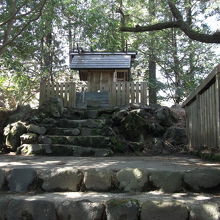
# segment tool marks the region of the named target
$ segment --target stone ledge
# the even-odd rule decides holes
[[[99,191],[108,192],[148,192],[156,190],[167,193],[182,192],[188,191],[191,192],[220,192],[220,170],[216,169],[194,169],[187,171],[168,171],[166,170],[160,171],[148,169],[133,168],[111,169],[96,168],[90,169],[76,168],[69,166],[64,166],[61,168],[56,168],[50,169],[46,168],[42,169],[28,168],[0,169],[1,179],[0,191],[27,192],[32,192],[30,191],[38,192],[42,191],[46,192],[71,191],[88,191],[101,192]]]
[[[192,220],[196,219],[205,220],[218,220],[220,217],[220,213],[218,208],[220,204],[220,198],[217,196],[193,194],[189,195],[185,194],[159,194],[155,193],[127,194],[95,193],[51,193],[32,195],[34,196],[2,194],[0,198],[0,219],[14,220],[14,215],[18,219],[24,216],[38,220],[42,219],[46,220],[71,219],[97,219],[104,220],[104,218],[117,220],[122,216],[126,216],[126,219],[141,220],[150,219],[154,218],[160,220],[168,219],[171,220],[177,220],[169,214],[175,212],[175,217],[178,216],[178,219],[185,220]],[[133,210],[129,216],[130,210]],[[79,217],[79,209],[81,214]]]

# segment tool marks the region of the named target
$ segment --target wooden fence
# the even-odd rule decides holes
[[[136,82],[138,83],[130,82],[116,82],[118,83],[113,83],[109,93],[109,105],[112,106],[120,106],[137,103],[138,104],[148,104],[148,97],[147,86],[146,82]],[[46,101],[51,97],[58,97],[62,99],[63,101],[64,107],[76,107],[77,103],[75,102],[77,101],[76,94],[76,84],[72,82],[67,82],[65,83],[57,83],[51,84],[41,83],[40,92],[40,105]]]
[[[206,79],[202,83],[196,90],[196,91],[191,94],[183,104],[186,111],[186,121],[188,138],[191,149],[199,150],[203,147],[208,147],[208,149],[220,149],[220,87],[219,89],[220,81],[220,65],[218,65]]]
[[[56,97],[61,98],[62,102],[63,100],[64,107],[75,107],[76,95],[75,83],[71,82],[67,82],[63,83],[57,83],[51,84],[41,83],[40,90],[40,99],[39,104],[41,105],[51,97]]]
[[[122,106],[124,105],[137,103],[138,104],[148,104],[148,100],[147,83],[145,82],[136,82],[138,83],[132,82],[116,82],[112,84],[112,87],[110,93],[110,102],[112,106]]]

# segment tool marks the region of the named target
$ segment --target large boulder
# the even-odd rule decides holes
[[[34,113],[35,115],[36,110],[33,109],[29,106],[31,105],[18,105],[16,110],[11,114],[8,120],[10,124],[11,123],[16,122],[20,120],[22,121],[26,121],[33,117]]]
[[[143,170],[136,168],[126,168],[117,172],[116,177],[119,183],[119,188],[127,192],[132,192],[136,191],[140,192],[144,190],[145,187],[146,189],[148,182],[148,178],[149,174],[144,170]]]
[[[171,111],[170,108],[163,106],[165,107],[162,107],[157,110],[156,111],[156,117],[158,121],[159,121],[162,126],[164,126],[168,127],[172,125],[173,125],[173,123],[177,122],[177,119],[174,113],[174,112]]]
[[[57,117],[57,118],[61,117],[64,111],[63,101],[59,98],[55,97],[51,97],[44,103],[43,103],[39,110],[40,110],[40,112],[46,113],[48,115],[53,117]]]
[[[100,191],[108,191],[111,189],[112,185],[112,179],[113,175],[112,171],[108,170],[102,170],[90,169],[86,171],[85,170],[84,183],[87,190]]]
[[[163,202],[159,201],[147,201],[142,204],[141,211],[140,220],[184,220],[188,220],[188,216],[189,214],[187,208],[181,204],[176,202],[167,201]]]
[[[114,123],[118,124],[128,115],[128,111],[126,109],[122,109],[122,110],[114,112],[112,116],[112,121],[113,119]]]
[[[205,189],[211,189],[220,186],[220,170],[214,169],[196,169],[185,173],[184,176],[184,181],[188,186],[190,188],[196,191],[199,191]]]
[[[91,202],[87,200],[77,201],[68,201],[68,200],[63,202],[58,206],[57,211],[58,218],[64,220],[102,220],[104,215],[105,208],[103,204],[94,202]]]
[[[18,168],[11,170],[8,175],[7,178],[9,190],[13,192],[27,192],[30,188],[34,187],[34,183],[37,177],[37,174],[35,170],[31,168]]]
[[[142,117],[135,112],[131,112],[121,121],[119,130],[126,139],[130,141],[140,141],[143,139],[147,132],[147,128],[148,128],[146,123],[145,118]]]
[[[40,174],[40,180],[41,178],[43,182],[42,185],[42,189],[46,191],[79,191],[83,179],[83,175],[82,172],[76,169],[72,168],[60,168],[58,169],[46,170]]]
[[[49,201],[37,200],[14,199],[9,202],[6,212],[6,218],[4,219],[11,220],[38,220],[53,220],[57,219],[56,217],[55,204]]]
[[[187,144],[187,139],[186,130],[185,128],[181,128],[173,126],[169,128],[168,128],[166,132],[163,137],[164,139],[170,143],[175,146],[179,145],[183,145]]]
[[[12,150],[12,151],[16,151],[16,150],[21,144],[20,136],[24,134],[27,130],[24,124],[20,121],[17,122],[12,124],[10,124],[4,128],[4,134],[6,137],[6,146]]]
[[[183,173],[179,172],[165,171],[152,171],[151,176],[150,174],[150,179],[153,185],[155,186],[164,192],[169,193],[180,192],[182,189],[182,183]]]
[[[137,200],[131,199],[113,199],[106,202],[106,210],[107,220],[138,220],[139,212],[139,204]]]

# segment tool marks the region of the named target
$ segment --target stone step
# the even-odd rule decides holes
[[[38,157],[32,158],[33,162],[31,163],[31,158],[21,158],[19,163],[19,157],[16,162],[10,163],[8,159],[5,166],[1,166],[0,173],[0,189],[3,191],[20,192],[41,191],[47,192],[54,191],[81,191],[86,192],[90,191],[97,192],[128,192],[132,193],[141,192],[149,192],[159,190],[166,193],[183,192],[199,192],[220,193],[220,170],[215,168],[188,168],[182,169],[170,168],[164,164],[162,168],[161,165],[150,167],[145,162],[142,166],[133,160],[128,161],[118,158],[103,158],[64,158],[60,161],[58,157],[51,159],[43,158],[39,161]]]
[[[2,194],[0,198],[0,219],[11,220],[29,219],[40,220],[76,220],[93,220],[95,219],[104,220],[157,220],[220,220],[220,214],[219,208],[220,204],[220,199],[218,196],[194,194],[189,195],[184,193],[182,194],[164,194],[152,193],[130,194],[93,193],[63,193],[46,193],[34,195],[24,195]]]
[[[48,130],[47,134],[50,135],[59,135],[76,136],[90,136],[94,135],[94,136],[98,135],[102,135],[104,136],[108,134],[109,133],[105,129],[95,128],[88,128],[84,127],[80,128],[60,128],[56,127]]]
[[[106,122],[106,120],[104,119],[90,119],[76,120],[64,119],[60,119],[56,124],[57,127],[66,128],[79,128],[83,127],[92,128],[103,128]]]
[[[109,148],[112,146],[111,142],[111,138],[103,136],[68,136],[50,135],[46,135],[45,137],[50,139],[52,144],[61,144],[74,145],[86,147],[101,148]]]
[[[17,151],[18,154],[25,155],[38,155],[57,156],[71,156],[84,157],[91,156],[100,157],[104,157],[113,155],[113,153],[111,149],[104,148],[84,147],[74,145],[56,144],[22,144]]]
[[[114,108],[110,108],[94,109],[72,109],[70,108],[63,113],[63,118],[72,119],[72,120],[89,119],[96,119],[100,118],[101,119],[110,118],[113,113],[118,109]]]

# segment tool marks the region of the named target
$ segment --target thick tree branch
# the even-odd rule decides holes
[[[146,26],[142,26],[130,27],[122,27],[121,26],[120,31],[125,32],[143,32],[156,31],[171,28],[178,28],[184,32],[190,39],[205,43],[220,43],[220,32],[216,32],[213,34],[204,34],[194,30],[189,26],[187,22],[184,21],[182,16],[180,12],[176,7],[175,4],[170,1],[168,3],[172,14],[176,21],[167,22],[163,22],[151,25]]]
[[[136,27],[121,27],[120,30],[124,32],[141,32],[154,31],[166,29],[171,28],[177,28],[179,27],[179,23],[175,21],[173,22],[163,22],[147,26],[141,26],[137,25]]]

